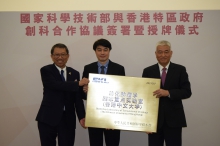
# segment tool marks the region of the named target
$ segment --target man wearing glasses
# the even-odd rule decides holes
[[[58,135],[58,146],[74,146],[75,136],[76,118],[75,111],[76,111],[78,118],[80,122],[81,126],[85,128],[85,112],[84,105],[79,93],[79,86],[82,86],[88,84],[89,80],[85,78],[80,80],[79,72],[70,67],[66,66],[69,56],[69,52],[67,47],[63,44],[59,43],[54,45],[51,50],[51,57],[54,63],[46,66],[42,67],[40,71],[41,73],[41,77],[43,85],[43,99],[38,113],[36,119],[38,122],[38,127],[40,136],[41,144],[43,146],[56,146],[56,138]]]

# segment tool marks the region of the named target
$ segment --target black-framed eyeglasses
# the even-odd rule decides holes
[[[67,56],[69,54],[53,54],[54,57],[59,58],[61,56],[63,58]]]

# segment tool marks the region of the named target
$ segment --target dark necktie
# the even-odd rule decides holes
[[[101,70],[100,74],[105,74],[104,67],[105,69],[105,66],[101,66]]]
[[[63,82],[65,82],[64,73],[63,69],[62,71],[61,69],[61,78]],[[63,111],[64,110],[65,112],[66,108],[67,102],[66,104],[67,101],[65,96],[65,101],[64,105],[65,103]]]
[[[163,68],[162,70],[161,81],[162,79],[162,84],[164,87],[166,76],[166,68]]]
[[[62,71],[61,69],[61,78],[63,82],[65,82],[64,73],[63,69]]]

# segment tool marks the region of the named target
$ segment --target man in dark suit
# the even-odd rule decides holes
[[[92,63],[85,66],[84,69],[83,73],[83,77],[88,78],[90,72],[91,73],[99,73],[113,75],[118,75],[125,76],[125,72],[124,67],[120,65],[109,60],[109,57],[111,49],[112,49],[111,44],[108,40],[104,39],[98,39],[93,45],[93,49],[95,52],[98,61]],[[90,127],[88,128],[89,134],[90,146],[103,146],[103,134],[104,134],[106,145],[107,146],[119,146],[120,138],[120,130],[114,130],[99,128],[94,128]],[[88,87],[86,86],[83,87],[84,92],[87,92]],[[86,96],[85,94],[85,98],[86,100]]]
[[[38,113],[36,119],[38,122],[38,127],[40,136],[41,144],[43,146],[56,146],[56,138],[58,135],[58,142],[59,146],[74,146],[75,135],[76,119],[75,110],[79,120],[82,127],[85,127],[85,113],[83,101],[79,93],[79,86],[83,86],[89,82],[87,78],[80,80],[79,72],[71,68],[66,66],[69,56],[69,52],[67,47],[63,44],[55,44],[51,50],[51,57],[54,63],[54,64],[47,65],[41,68],[40,73],[41,71],[41,77],[43,85],[43,99]]]
[[[158,120],[157,133],[151,133],[147,132],[149,139],[149,146],[163,146],[165,140],[166,146],[182,146],[182,127],[186,127],[186,121],[183,107],[182,100],[190,97],[192,93],[191,92],[190,81],[189,83],[188,75],[184,66],[172,63],[170,60],[172,55],[171,44],[167,41],[160,41],[157,45],[155,53],[158,63],[144,69],[142,77],[151,78],[161,78],[161,88],[153,92],[153,95],[159,98],[159,107]]]

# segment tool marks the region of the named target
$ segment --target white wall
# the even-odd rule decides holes
[[[0,146],[38,146],[40,145],[37,127],[34,119],[39,108],[42,97],[42,85],[40,79],[39,68],[44,65],[51,63],[49,56],[49,51],[54,42],[58,42],[60,38],[53,38],[49,41],[40,39],[41,43],[36,42],[20,43],[23,38],[18,39],[10,35],[12,24],[1,21],[0,24],[1,31],[0,38],[1,41],[0,50],[0,129],[5,129],[0,131]],[[158,40],[163,39],[171,40],[174,52],[172,61],[186,66],[192,86],[192,91],[193,95],[190,99],[184,100],[184,104],[188,127],[183,129],[183,146],[215,146],[220,145],[219,135],[218,137],[220,118],[218,111],[220,110],[219,87],[219,75],[220,69],[218,61],[220,52],[219,45],[220,38],[219,21],[215,21],[215,24],[210,21],[207,21],[200,37],[191,37],[185,38],[169,36],[170,37],[158,37]],[[46,11],[101,10],[220,10],[220,0],[202,1],[198,0],[192,1],[175,1],[171,0],[165,1],[161,0],[157,1],[142,0],[130,1],[122,1],[114,0],[108,1],[98,0],[94,1],[78,0],[58,0],[38,1],[22,0],[18,1],[8,0],[6,1],[0,0],[0,11]],[[138,43],[126,45],[115,39],[110,39],[114,47],[111,53],[111,59],[114,61],[124,65],[128,76],[141,76],[143,68],[157,62],[154,55],[154,48],[157,38],[154,38],[155,41],[143,42],[140,47]],[[84,39],[80,41],[72,43],[70,39],[64,40],[71,48],[72,53],[68,65],[73,67],[82,73],[83,66],[88,63],[95,60],[95,55],[91,48],[92,44],[97,38],[89,37],[89,39]],[[123,131],[121,135],[121,146],[130,146],[137,145],[142,146],[147,145],[147,135],[144,133]],[[84,130],[77,124],[76,146],[84,146],[88,145],[88,137],[87,130]],[[122,59],[118,58],[124,53],[134,53],[136,45],[142,49],[135,53],[139,56],[136,60],[127,58]],[[75,45],[90,50],[81,56],[86,56],[83,62],[79,63],[83,58],[74,54]],[[33,50],[22,52],[23,48],[27,49],[33,46],[37,49],[38,44],[41,51]],[[117,49],[121,47],[119,55]]]

